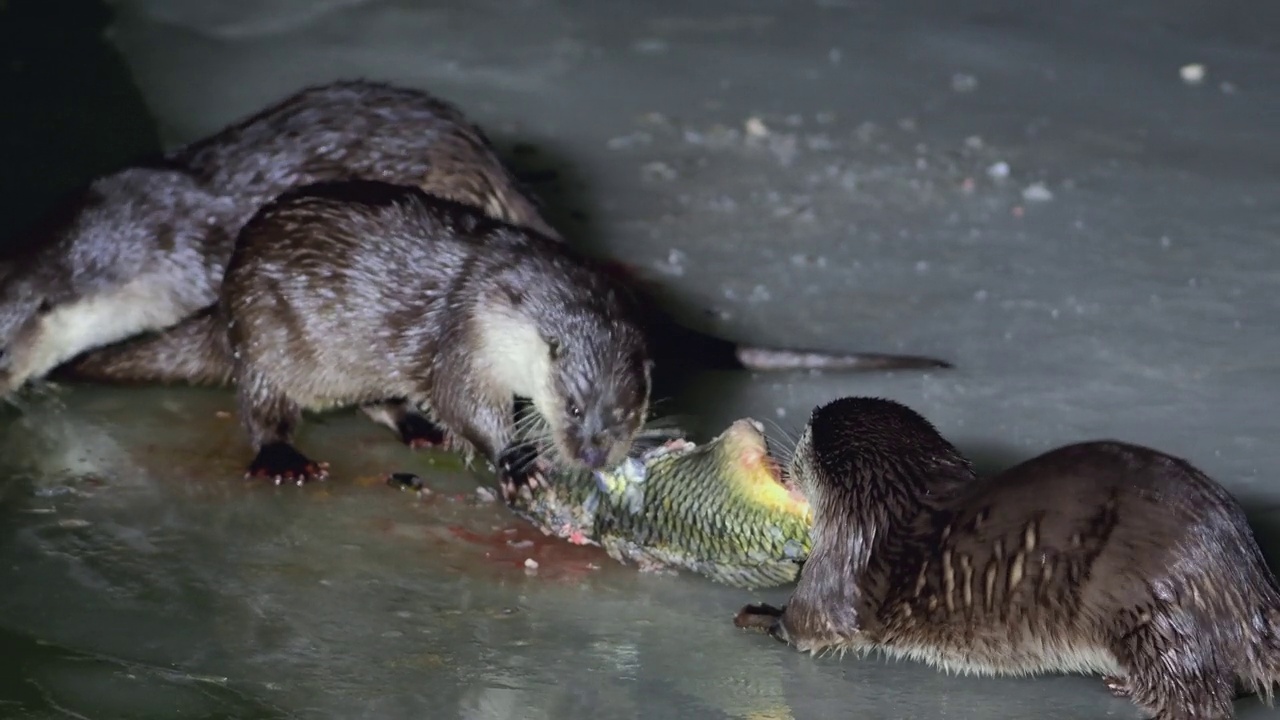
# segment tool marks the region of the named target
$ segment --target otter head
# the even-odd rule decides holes
[[[179,252],[194,234],[208,229],[183,227],[181,223],[206,223],[209,215],[192,212],[191,207],[206,208],[216,205],[190,176],[177,170],[135,167],[92,182],[58,204],[30,231],[18,254],[0,274],[0,394],[8,394],[82,352],[148,329],[169,310],[162,298],[141,298],[138,288],[122,294],[120,290],[156,266],[158,254]],[[191,284],[194,289],[202,286],[202,278]]]
[[[577,326],[571,336],[544,336],[549,356],[547,407],[542,411],[551,428],[561,457],[581,467],[594,470],[616,466],[626,457],[638,432],[646,421],[650,397],[652,361],[649,357],[643,336],[633,327],[620,323],[613,323],[605,327]]]
[[[945,490],[974,478],[971,463],[920,414],[897,402],[880,398],[844,397],[815,408],[805,426],[792,457],[790,475],[814,506],[825,505],[862,515],[864,521],[883,521],[908,514],[945,495]]]
[[[64,295],[64,289],[61,284],[41,276],[39,272],[27,272],[24,264],[17,263],[0,268],[0,397],[8,396],[21,388],[32,375],[39,374],[34,368],[41,364],[39,351],[49,315],[57,308]]]

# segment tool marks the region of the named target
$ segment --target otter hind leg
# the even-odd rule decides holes
[[[444,430],[419,411],[415,410],[409,402],[404,400],[385,401],[361,406],[362,412],[376,423],[395,431],[403,443],[414,450],[436,447],[443,447],[446,443],[446,436]]]
[[[1198,627],[1190,635],[1175,629],[1178,625],[1170,619],[1157,617],[1130,633],[1114,644],[1113,651],[1124,672],[1119,688],[1108,683],[1114,693],[1122,691],[1153,720],[1228,720],[1232,715],[1234,692],[1234,675],[1224,666],[1208,639],[1213,634],[1200,632]]]
[[[315,462],[294,448],[292,442],[294,433],[301,418],[301,410],[298,404],[259,373],[242,369],[237,375],[236,387],[242,421],[257,452],[246,471],[245,478],[266,478],[278,485],[287,482],[302,485],[311,480],[324,480],[328,475],[328,463]]]

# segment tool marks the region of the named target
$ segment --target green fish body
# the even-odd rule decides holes
[[[780,482],[777,463],[770,457],[760,423],[742,418],[710,442],[700,445],[677,439],[624,462],[614,470],[594,472],[555,471],[531,496],[515,499],[512,509],[546,532],[579,543],[600,545],[615,560],[649,569],[685,569],[734,587],[759,588],[793,583],[810,550],[811,511],[805,499]]]

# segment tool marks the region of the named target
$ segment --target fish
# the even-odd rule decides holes
[[[646,571],[686,570],[735,588],[760,589],[793,583],[810,551],[812,510],[803,495],[786,481],[780,464],[770,455],[762,424],[753,418],[741,418],[711,440],[700,445],[679,436],[636,454],[612,469],[591,471],[556,468],[546,473],[532,490],[512,496],[507,503],[512,511],[546,533],[579,544],[600,546],[614,561],[635,565]]]

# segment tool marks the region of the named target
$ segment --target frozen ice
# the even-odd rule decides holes
[[[746,415],[766,420],[775,441],[793,439],[815,404],[846,393],[894,397],[922,411],[988,471],[1063,443],[1106,436],[1149,444],[1189,458],[1241,497],[1270,556],[1277,549],[1280,367],[1280,174],[1277,3],[1203,4],[1141,0],[1085,13],[1070,4],[903,2],[613,3],[539,0],[458,2],[115,0],[111,35],[167,145],[193,140],[308,83],[358,75],[425,87],[461,105],[523,170],[553,168],[554,179],[530,181],[570,240],[637,267],[670,266],[656,278],[669,309],[695,327],[760,344],[848,351],[910,352],[953,360],[950,372],[709,374],[678,399],[698,440]],[[13,662],[0,685],[0,712],[23,717],[425,718],[471,720],[897,717],[962,719],[1139,717],[1095,678],[988,679],[950,676],[910,662],[806,657],[731,627],[733,611],[748,601],[783,602],[787,589],[740,593],[694,576],[641,573],[591,549],[543,536],[475,492],[492,477],[439,452],[410,453],[387,431],[350,412],[306,419],[299,444],[332,462],[332,480],[313,487],[265,487],[239,478],[248,454],[228,391],[67,386],[0,410],[0,641]],[[380,477],[402,470],[430,478],[430,494],[390,490]],[[1193,91],[1172,74],[1192,61],[1211,69],[1214,84]],[[1238,702],[1239,718],[1267,717],[1255,698]],[[1053,202],[1034,202],[1033,182],[1052,189]]]

